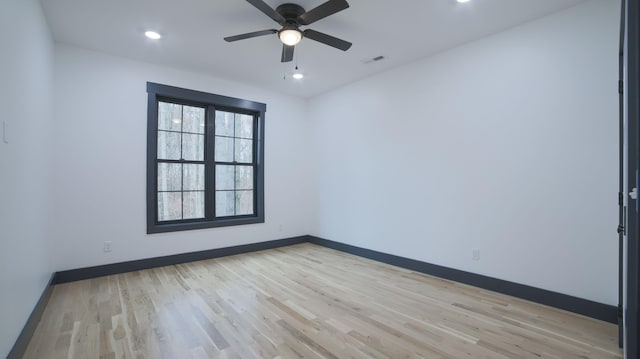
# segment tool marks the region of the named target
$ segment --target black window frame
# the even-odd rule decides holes
[[[242,99],[149,82],[147,82],[148,103],[147,107],[147,234],[221,227],[260,223],[264,223],[264,127],[266,108],[266,104]],[[205,219],[190,219],[159,222],[157,218],[158,213],[157,186],[157,161],[158,113],[158,105],[159,101],[206,108],[205,143]],[[253,149],[254,167],[254,214],[225,217],[215,217],[215,154],[214,150],[215,130],[215,110],[251,115],[254,117]]]

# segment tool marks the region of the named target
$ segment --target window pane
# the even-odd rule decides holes
[[[251,140],[239,139],[235,139],[235,161],[243,163],[248,163],[252,162],[253,146],[252,148],[253,141]]]
[[[158,163],[157,188],[158,191],[179,191],[182,189],[181,174],[181,164],[165,163]]]
[[[182,113],[182,106],[180,105],[162,102],[159,102],[158,107],[158,129],[160,130],[181,131]]]
[[[205,168],[204,164],[184,164],[183,171],[183,185],[182,189],[186,191],[200,190],[204,191],[205,187],[204,183],[205,181]]]
[[[184,201],[183,202],[183,218],[185,219],[204,218],[204,208],[205,204],[204,200],[205,196],[205,191],[199,191],[197,192],[184,192],[183,197]]]
[[[216,191],[216,217],[234,216],[235,212],[234,207],[235,206],[234,191]]]
[[[185,160],[204,161],[204,135],[183,134],[182,142],[183,155],[183,159]]]
[[[235,137],[238,137],[252,139],[253,137],[253,116],[240,114],[236,114],[235,121]]]
[[[182,219],[182,192],[162,192],[158,194],[158,220],[160,221],[177,220]]]
[[[227,112],[220,111],[216,111],[215,118],[215,134],[219,136],[234,136],[234,118],[235,114]]]
[[[253,189],[253,167],[249,166],[236,166],[235,179],[235,189],[240,189],[244,190],[249,189]]]
[[[182,132],[199,133],[205,134],[205,110],[204,108],[188,106],[183,106],[183,123]]]
[[[181,137],[180,133],[176,133],[163,131],[158,131],[157,156],[158,159],[170,159],[179,160],[181,156]]]
[[[254,214],[253,207],[253,191],[235,191],[236,211],[236,215],[245,215]]]
[[[216,190],[234,190],[234,166],[224,165],[216,165],[216,185],[215,183]]]
[[[224,162],[234,162],[233,155],[233,138],[228,138],[215,136],[215,161]]]

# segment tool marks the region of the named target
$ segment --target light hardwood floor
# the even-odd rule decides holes
[[[24,358],[27,358],[349,358],[621,358],[621,351],[617,347],[616,326],[567,312],[368,260],[310,244],[303,244],[283,248],[105,277],[55,286],[54,292]]]

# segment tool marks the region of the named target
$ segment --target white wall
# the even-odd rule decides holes
[[[37,0],[7,0],[0,11],[0,44],[2,59],[0,89],[1,120],[8,122],[8,144],[0,143],[0,288],[12,288],[0,292],[0,358],[8,353],[53,271],[250,243],[307,234],[517,282],[616,305],[617,243],[615,234],[617,178],[617,0],[598,0],[362,81],[313,99],[308,108],[307,101],[204,75],[132,61],[58,44],[54,53],[46,23]],[[147,80],[267,103],[266,130],[266,223],[235,227],[145,235],[146,88]],[[471,248],[481,249],[481,261],[471,261]],[[113,241],[113,253],[101,252],[105,240]]]
[[[617,163],[618,115],[616,87],[619,1],[597,0],[367,79],[313,99],[309,104],[313,153],[316,218],[312,234],[327,239],[516,282],[610,304],[617,304]],[[471,261],[472,248],[480,248],[480,261]]]
[[[0,139],[0,355],[4,359],[13,345],[46,285],[52,273],[48,249],[47,214],[49,202],[49,160],[50,142],[49,137],[52,123],[51,102],[53,75],[53,43],[38,0],[8,0],[1,3],[0,15],[0,138],[3,121],[7,123],[7,145]]]
[[[55,53],[55,113],[56,125],[54,133],[54,211],[55,270],[62,270],[278,239],[308,234],[310,226],[308,171],[306,148],[306,101],[273,93],[238,83],[190,72],[129,60],[58,44]],[[251,225],[148,235],[146,233],[146,171],[147,81],[267,103],[265,129],[265,223]],[[113,253],[103,253],[103,241],[113,241]]]

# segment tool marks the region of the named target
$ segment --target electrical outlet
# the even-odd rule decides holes
[[[472,249],[472,260],[477,261],[481,260],[480,259],[480,250],[478,249]]]
[[[103,245],[103,250],[106,254],[107,253],[112,251],[112,241],[105,241]]]

